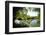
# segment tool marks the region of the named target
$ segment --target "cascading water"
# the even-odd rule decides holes
[[[26,8],[28,12],[27,11],[27,15],[33,17],[38,16],[38,12],[37,11],[33,11],[34,8],[28,9],[30,8]]]
[[[37,11],[33,11],[34,8],[28,9],[30,8],[26,8],[28,12],[27,13],[28,16],[33,17],[38,16],[39,13]],[[38,22],[37,19],[33,19],[32,22],[31,20],[29,26],[34,25]]]

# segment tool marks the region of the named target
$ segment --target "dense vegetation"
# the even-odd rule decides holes
[[[25,7],[21,8],[18,8],[17,12],[14,8],[14,11],[12,12],[16,12],[13,14],[16,16],[13,16],[13,20],[14,18],[13,22],[14,22],[13,25],[14,29],[16,27],[31,27],[29,26],[34,27],[39,27],[40,25],[40,8],[35,8],[32,10],[39,13],[38,16],[33,17],[29,15],[27,15],[28,11]],[[14,21],[15,20],[19,20],[20,22],[20,24],[16,24]],[[37,22],[37,23],[34,24],[33,25],[32,20],[35,20],[36,18]],[[31,10],[30,6],[29,9]]]

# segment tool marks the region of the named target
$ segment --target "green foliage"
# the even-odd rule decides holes
[[[27,15],[27,12],[29,11],[25,10],[18,10],[16,13],[15,19],[16,18],[17,19],[21,19],[22,20],[20,24],[17,25],[17,23],[15,27],[17,26],[20,27],[18,26],[23,27],[27,27],[31,26],[31,22],[32,18],[38,19],[38,24],[37,24],[31,27],[37,27],[35,26],[39,27],[40,25],[39,26],[40,20],[40,14],[38,16],[32,17]],[[40,13],[40,10],[37,8],[34,9],[34,10],[39,12]]]

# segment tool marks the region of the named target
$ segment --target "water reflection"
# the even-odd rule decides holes
[[[35,24],[39,21],[37,19],[33,19],[31,22],[33,24]]]
[[[24,25],[31,27],[30,26],[37,24],[38,20],[36,19],[31,19],[33,20],[29,19],[31,20],[15,20],[15,23],[18,24],[25,26]]]

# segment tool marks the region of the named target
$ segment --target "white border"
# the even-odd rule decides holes
[[[11,3],[9,5],[9,32],[16,32],[27,31],[36,31],[43,30],[43,5],[39,5],[31,4],[25,4],[13,3],[15,4]],[[22,28],[13,28],[13,7],[31,7],[40,8],[41,9],[40,12],[41,13],[40,16],[40,27],[34,27]]]

